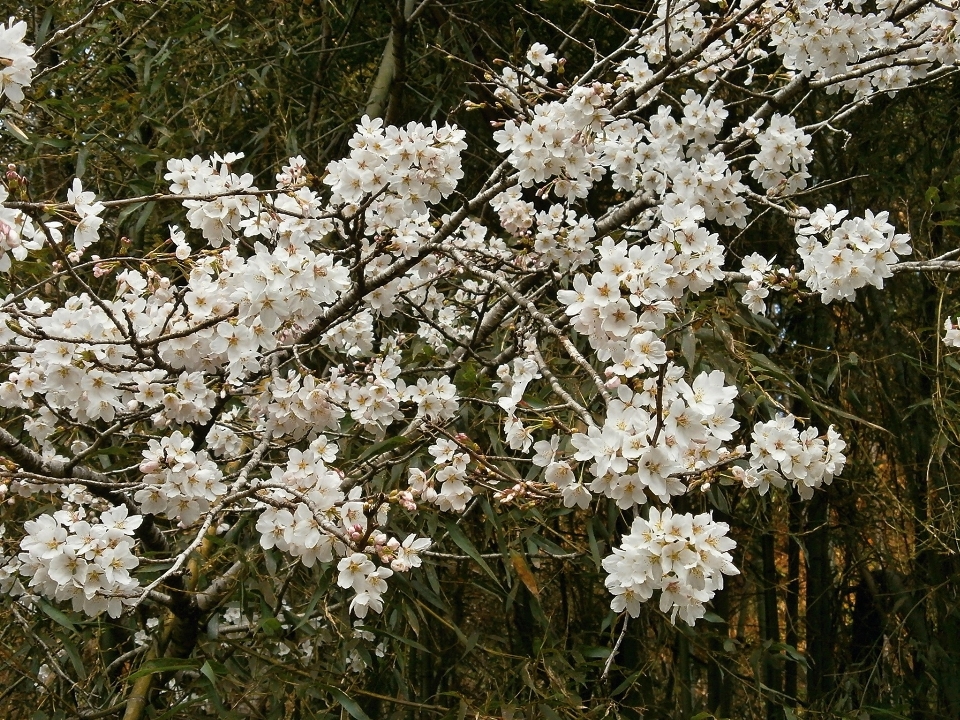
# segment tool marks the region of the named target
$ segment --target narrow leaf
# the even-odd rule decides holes
[[[459,526],[453,520],[446,520],[446,526],[452,540],[472,559],[500,586],[500,582],[490,567],[481,556],[472,542],[468,539]]]
[[[331,687],[330,690],[337,701],[349,715],[357,720],[370,720],[369,716],[362,710],[355,700],[352,699],[339,689]]]
[[[196,668],[198,664],[196,660],[180,658],[156,658],[147,661],[135,672],[127,676],[126,680],[131,681],[147,675],[163,672],[172,672]]]

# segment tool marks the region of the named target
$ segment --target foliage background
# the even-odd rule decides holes
[[[406,598],[370,627],[375,642],[355,639],[344,608],[324,606],[330,578],[258,549],[244,554],[227,540],[209,552],[210,570],[240,557],[249,565],[233,605],[260,618],[240,633],[222,634],[207,617],[193,656],[161,669],[192,691],[186,698],[160,692],[155,717],[358,718],[533,717],[960,718],[960,605],[958,601],[958,469],[960,365],[937,340],[942,321],[960,308],[955,278],[897,275],[882,291],[861,292],[853,304],[784,303],[777,307],[779,331],[759,323],[730,298],[721,298],[715,326],[695,333],[696,361],[725,370],[750,395],[777,386],[776,401],[821,425],[840,424],[850,444],[848,470],[809,505],[718,488],[688,502],[713,507],[734,527],[741,576],[729,583],[696,631],[672,626],[652,607],[631,625],[609,680],[599,674],[616,635],[597,563],[626,522],[614,509],[592,516],[522,507],[496,514],[486,501],[450,532],[441,549],[450,554],[390,588]],[[239,1],[158,0],[151,2],[108,2],[49,48],[23,114],[5,114],[0,153],[29,178],[32,199],[61,198],[75,175],[102,197],[116,198],[157,192],[167,158],[233,151],[247,154],[240,166],[265,186],[285,158],[301,153],[315,173],[343,153],[353,125],[364,112],[379,109],[389,123],[454,121],[468,130],[467,181],[493,165],[489,107],[469,108],[492,99],[479,84],[496,58],[517,59],[532,41],[545,42],[576,67],[617,44],[648,8],[642,3],[607,6],[572,1],[434,0],[407,24],[404,3],[357,0]],[[888,207],[923,258],[955,248],[960,192],[957,80],[949,80],[877,102],[847,123],[848,133],[824,131],[815,137],[818,175],[850,179],[809,199],[809,208],[832,202],[852,210]],[[29,618],[6,606],[0,631],[0,713],[5,717],[73,717],[76,688],[59,677],[40,684],[38,670],[53,657],[91,690],[109,697],[134,679],[141,660],[131,638],[143,618],[76,622],[47,605]],[[46,3],[0,2],[3,15],[27,19],[34,46],[87,16],[93,5],[79,0],[52,0]],[[121,252],[121,236],[144,250],[160,243],[177,210],[147,202],[122,211],[110,252]],[[763,216],[738,238],[724,237],[733,254],[788,254],[793,235],[778,219]],[[390,32],[404,39],[388,96],[376,98],[374,83]],[[279,654],[307,638],[317,646],[307,663]],[[23,520],[23,507],[10,505],[2,513],[8,526]],[[25,263],[15,271],[28,277],[42,266]],[[576,556],[549,560],[539,550]],[[809,112],[826,115],[829,99]]]

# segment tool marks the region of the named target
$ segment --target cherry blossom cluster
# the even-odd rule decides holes
[[[122,614],[123,606],[136,600],[139,581],[129,573],[139,565],[139,560],[133,552],[134,541],[133,534],[143,521],[141,515],[128,515],[127,507],[119,506],[100,513],[99,522],[91,522],[90,513],[81,507],[44,514],[24,523],[25,534],[20,543],[19,573],[31,579],[27,587],[48,598],[72,603],[73,609],[94,616],[106,611],[113,618]]]
[[[0,97],[5,97],[14,103],[19,104],[24,98],[23,88],[31,84],[33,70],[37,65],[33,58],[34,48],[23,42],[27,27],[26,22],[22,21],[15,22],[12,17],[6,24],[0,23]]]
[[[557,263],[560,269],[564,271],[586,264],[593,259],[592,238],[596,235],[593,219],[586,215],[578,217],[576,212],[559,204],[553,204],[548,211],[537,213],[534,249],[548,263]]]
[[[942,339],[945,344],[950,347],[960,347],[960,323],[955,323],[951,318],[947,318],[944,322],[945,335]]]
[[[185,200],[183,204],[188,210],[187,217],[192,228],[201,230],[204,237],[212,247],[217,248],[224,242],[232,241],[236,232],[241,230],[243,220],[255,214],[259,207],[254,195],[239,194],[246,190],[255,191],[252,174],[238,175],[231,171],[231,165],[243,158],[243,153],[228,153],[222,157],[217,153],[207,160],[195,155],[192,159],[174,159],[167,162],[168,173],[163,177],[171,183],[171,193],[195,196],[220,196],[210,200]],[[245,227],[256,228],[256,223],[248,223]]]
[[[378,567],[366,553],[352,553],[341,559],[337,566],[338,573],[337,583],[341,588],[352,589],[355,593],[350,603],[350,611],[358,618],[365,618],[369,609],[379,614],[383,608],[383,594],[387,589],[386,581],[396,572],[406,572],[423,564],[419,554],[430,546],[431,542],[428,538],[420,538],[411,534],[401,543],[395,538],[388,538],[382,533],[375,531],[371,537],[372,547],[371,552],[382,562]]]
[[[533,442],[533,428],[525,425],[516,412],[530,383],[534,380],[542,377],[536,359],[532,356],[514,358],[512,366],[504,364],[498,367],[497,374],[501,382],[493,383],[492,388],[498,392],[497,404],[506,412],[503,427],[506,441],[510,449],[528,452]],[[527,338],[524,344],[529,353],[537,347],[534,338]]]
[[[12,363],[15,368],[0,385],[0,407],[32,408],[35,398],[43,397],[48,407],[65,412],[80,422],[99,420],[111,421],[126,408],[124,403],[135,400],[130,373],[101,369],[115,359],[118,366],[124,362],[122,334],[119,324],[111,321],[108,304],[95,302],[88,294],[69,298],[63,307],[52,309],[49,304],[37,298],[23,307],[35,311],[34,316],[0,313],[0,318],[12,340],[25,348],[25,352],[16,356]],[[12,331],[9,326],[19,320],[20,333]],[[43,339],[52,336],[59,339]]]
[[[747,432],[733,416],[737,391],[722,371],[680,366],[671,335],[725,275],[725,239],[759,207],[779,206],[808,185],[814,132],[785,111],[797,97],[779,91],[842,88],[860,98],[895,90],[958,62],[954,12],[932,3],[904,13],[890,0],[863,15],[859,3],[769,1],[725,20],[701,3],[660,4],[648,29],[631,34],[617,53],[578,77],[542,43],[531,45],[524,64],[493,79],[504,116],[492,136],[506,161],[465,205],[454,196],[464,175],[465,132],[455,126],[413,123],[397,128],[364,116],[349,142],[349,156],[329,163],[315,185],[302,157],[289,158],[270,190],[258,189],[236,153],[169,160],[165,177],[186,216],[141,263],[131,256],[80,264],[112,208],[74,179],[65,202],[39,208],[48,219],[0,206],[0,272],[50,241],[59,252],[69,226],[73,243],[55,293],[41,283],[0,304],[0,407],[44,463],[83,468],[105,441],[136,447],[140,464],[97,475],[98,489],[114,480],[130,508],[186,535],[220,524],[219,512],[254,512],[260,547],[336,573],[354,617],[382,612],[389,577],[419,567],[431,540],[399,527],[422,510],[459,513],[486,490],[503,503],[521,495],[586,510],[601,495],[626,512],[706,487],[704,474],[736,461],[734,476],[762,493],[791,481],[805,499],[844,468],[844,442],[833,428],[798,430],[791,415],[754,426],[750,448],[735,445]],[[121,505],[93,522],[69,500],[64,510],[26,522],[21,556],[0,566],[0,587],[16,593],[19,574],[41,593],[88,612],[118,614],[139,597],[133,536],[142,519]],[[726,523],[652,507],[604,562],[615,611],[633,614],[658,591],[661,611],[693,624],[733,568]],[[830,205],[811,213],[798,209],[799,279],[826,302],[852,298],[866,283],[879,287],[911,245],[882,212],[854,218]],[[0,93],[17,102],[33,68],[23,22],[0,27]],[[753,252],[742,261],[747,307],[762,314],[769,294],[795,278]],[[490,451],[483,433],[462,425],[475,405],[501,413],[504,453]],[[755,112],[714,83],[750,84],[758,72],[770,78]],[[399,426],[406,474],[383,473],[396,456],[367,456]],[[498,470],[503,453],[532,463],[528,483]],[[24,494],[57,490],[26,479],[10,484]],[[945,343],[960,347],[960,331],[947,319]],[[177,552],[188,543],[170,533]],[[558,403],[541,411],[550,392]]]
[[[677,117],[673,108],[662,104],[646,123],[621,118],[609,122],[599,143],[603,153],[600,159],[600,169],[609,167],[613,186],[620,189],[640,190],[662,196],[673,194],[682,202],[701,205],[707,217],[722,224],[743,226],[750,211],[740,195],[747,189],[740,181],[740,171],[732,169],[724,153],[711,152],[711,147],[722,130],[729,113],[721,100],[705,98],[691,88],[680,97],[681,111]]]
[[[460,154],[466,147],[464,131],[454,126],[427,126],[411,122],[404,128],[383,126],[383,120],[364,116],[350,142],[351,150],[349,157],[329,164],[324,182],[332,188],[331,204],[343,207],[344,214],[352,215],[364,197],[378,198],[368,209],[367,220],[373,232],[393,230],[404,217],[427,214],[427,204],[436,204],[451,194],[463,176]]]
[[[533,444],[534,456],[531,461],[537,466],[544,468],[543,478],[546,483],[556,486],[559,490],[565,507],[579,507],[586,510],[589,506],[593,496],[590,492],[577,477],[573,469],[572,459],[564,459],[559,452],[561,440],[560,435],[554,434],[547,440],[539,441]]]
[[[158,408],[161,422],[206,422],[217,397],[205,385],[203,373],[226,365],[231,380],[260,369],[260,351],[276,348],[279,326],[315,317],[346,285],[345,270],[328,255],[292,256],[281,248],[271,256],[262,245],[249,263],[228,250],[195,266],[181,302],[168,279],[127,269],[117,274],[118,297],[114,300],[96,299],[84,294],[68,299],[62,308],[54,309],[39,299],[25,304],[29,314],[0,313],[4,326],[1,332],[30,350],[13,361],[17,369],[0,386],[0,404],[6,407],[29,407],[35,394],[45,395],[47,402],[81,421],[113,420],[119,412],[134,411],[141,405]],[[167,366],[186,371],[170,386],[167,372],[155,367],[142,368],[147,355],[143,345],[149,345]],[[20,333],[11,332],[8,322],[19,321]],[[247,283],[246,278],[262,278],[260,287]],[[216,325],[209,320],[225,317]],[[298,294],[298,284],[306,291]]]
[[[618,242],[606,237],[601,244],[599,270],[590,277],[580,273],[573,277],[573,289],[560,291],[557,298],[567,306],[566,312],[572,319],[572,327],[588,339],[598,358],[604,361],[613,360],[613,373],[630,378],[643,368],[651,370],[666,361],[665,348],[654,332],[665,328],[667,315],[676,311],[675,300],[686,291],[701,292],[722,277],[723,250],[716,233],[711,233],[697,223],[703,219],[703,209],[679,203],[661,207],[661,223],[650,231],[651,244]]]
[[[262,353],[273,350],[283,336],[309,324],[322,312],[323,306],[333,302],[348,285],[347,269],[327,253],[317,253],[304,246],[281,246],[272,250],[257,242],[255,254],[246,259],[239,257],[232,248],[213,256],[206,256],[192,268],[184,301],[185,307],[173,312],[174,320],[168,321],[172,308],[159,308],[166,316],[157,317],[156,321],[164,320],[171,335],[180,335],[158,344],[161,357],[172,366],[189,370],[208,370],[213,366],[226,366],[231,379],[239,379],[245,375],[259,370]],[[205,325],[192,333],[189,328],[199,324]],[[225,318],[216,324],[209,322],[216,318]]]
[[[601,427],[590,427],[586,433],[573,433],[571,442],[576,451],[572,458],[585,464],[593,479],[588,486],[590,492],[607,495],[625,510],[644,504],[656,498],[665,503],[688,490],[680,475],[695,473],[729,458],[734,453],[722,444],[731,440],[740,423],[732,418],[737,388],[726,384],[722,371],[702,372],[689,384],[683,379],[684,369],[669,362],[664,368],[661,383],[656,375],[644,379],[642,392],[635,392],[623,383],[616,388],[616,396],[608,405],[606,417]]]
[[[250,407],[250,416],[254,419],[263,419],[264,430],[275,437],[289,436],[298,440],[312,431],[339,428],[339,422],[346,414],[341,406],[346,403],[347,388],[341,377],[339,368],[333,368],[328,380],[324,382],[311,374],[288,373],[285,377],[277,374],[272,377],[266,388]]]
[[[517,407],[522,400],[528,386],[532,380],[542,377],[536,360],[531,357],[517,357],[509,364],[505,364],[498,367],[497,372],[500,382],[493,384],[493,389],[499,392],[497,404],[506,411],[509,417],[513,417]],[[530,443],[521,443],[526,450]],[[514,445],[514,441],[511,441],[511,448],[518,449]]]
[[[352,385],[349,389],[348,394],[351,417],[361,424],[371,429],[382,429],[404,417],[399,405],[404,397],[404,387],[398,387],[394,380],[398,378],[401,369],[394,357],[388,355],[375,361],[366,381]]]
[[[386,640],[382,640],[374,645],[376,638],[376,634],[362,627],[363,620],[355,620],[354,627],[352,634],[353,638],[373,645],[373,655],[381,659],[386,653]],[[357,648],[351,648],[347,658],[350,670],[357,673],[361,672],[368,667],[368,663],[361,654]]]
[[[521,188],[546,182],[556,195],[571,202],[586,195],[596,182],[609,172],[614,187],[666,195],[669,187],[679,202],[700,205],[707,219],[743,226],[750,211],[742,196],[746,188],[723,154],[707,151],[721,131],[728,113],[720,99],[708,100],[691,89],[682,95],[683,117],[676,119],[670,106],[661,106],[648,124],[613,116],[606,107],[618,98],[613,86],[594,83],[591,88],[575,89],[564,103],[556,101],[534,104],[529,119],[508,121],[494,135],[499,151],[506,154],[510,163],[519,171],[518,178]],[[518,188],[510,188],[495,198],[494,206],[506,231],[516,233],[531,227],[533,207]],[[535,98],[543,91],[543,87],[534,83],[527,87]]]
[[[822,301],[826,304],[838,299],[853,300],[858,289],[868,284],[882,289],[884,280],[893,274],[892,267],[898,263],[901,257],[912,253],[909,234],[897,234],[886,212],[875,214],[868,210],[862,218],[846,218],[848,211],[828,205],[811,213],[801,208],[800,215],[809,215],[798,220],[795,226],[798,237],[798,252],[803,267],[795,276],[811,290],[819,293]],[[766,311],[766,302],[771,290],[783,289],[793,277],[790,270],[775,267],[773,261],[754,252],[743,258],[740,272],[748,278],[741,300],[753,313],[762,314]]]
[[[385,566],[376,566],[365,553],[354,553],[339,562],[337,568],[339,572],[337,583],[341,588],[353,589],[355,594],[351,601],[350,608],[352,613],[361,618],[366,616],[368,609],[373,609],[376,613],[382,611],[382,594],[387,588],[386,580],[393,575],[393,570]]]
[[[401,379],[400,384],[405,400],[416,403],[417,407],[417,417],[422,417],[432,422],[448,420],[452,419],[459,408],[456,386],[451,382],[449,377],[445,375],[439,378],[434,378],[428,381],[424,378],[418,379],[417,384],[406,386]]]
[[[727,536],[729,525],[714,521],[711,512],[697,515],[674,513],[669,507],[661,511],[651,507],[647,520],[641,517],[635,519],[621,546],[613,548],[613,553],[601,562],[608,575],[604,583],[614,597],[610,607],[617,613],[625,611],[632,617],[638,616],[642,604],[659,592],[659,605],[661,612],[668,613],[673,623],[678,616],[691,626],[706,613],[705,606],[723,586],[723,576],[739,574],[730,553],[736,546],[736,542]]]
[[[847,211],[838,211],[832,204],[811,214],[808,219],[798,221],[796,226],[799,248],[798,252],[804,268],[797,275],[813,292],[819,292],[824,303],[829,303],[836,299],[852,300],[857,289],[869,284],[882,289],[884,279],[892,275],[891,266],[899,262],[899,256],[912,254],[909,235],[896,233],[893,225],[888,222],[888,212],[875,213],[867,210],[863,218],[855,217],[845,219]]]
[[[469,466],[472,458],[457,442],[446,438],[439,438],[427,449],[434,462],[432,475],[415,466],[409,469],[408,477],[409,491],[413,498],[421,498],[426,502],[436,504],[441,511],[462,512],[473,496],[473,489],[467,483]]]
[[[861,13],[862,3],[851,3],[840,8],[822,0],[804,0],[798,4],[778,0],[765,4],[759,15],[774,21],[770,41],[786,68],[807,77],[821,79],[854,75],[835,86],[862,97],[876,91],[890,92],[905,88],[914,81],[926,78],[935,61],[945,64],[955,64],[958,57],[958,47],[955,34],[956,12],[945,6],[931,5],[923,7],[899,24],[890,19],[901,7],[893,0],[882,0],[875,5],[878,12]],[[893,63],[894,55],[902,62]],[[785,10],[798,15],[793,18]]]
[[[37,228],[31,218],[21,211],[8,208],[2,205],[9,199],[9,193],[5,185],[0,184],[0,272],[7,272],[11,269],[13,259],[21,261],[27,257],[29,251],[39,249],[44,244],[44,237],[42,231]],[[1,334],[4,328],[0,328]]]
[[[68,193],[68,201],[73,207],[78,217],[79,221],[74,230],[73,238],[74,252],[71,257],[72,261],[77,262],[86,249],[99,240],[99,229],[104,220],[99,216],[106,207],[101,203],[97,201],[94,192],[84,191],[80,179],[74,179],[72,186]]]
[[[534,106],[531,119],[518,122],[508,119],[503,128],[494,133],[498,151],[507,155],[507,159],[519,172],[518,180],[523,187],[552,180],[554,194],[571,202],[586,196],[594,183],[602,177],[603,172],[592,136],[612,119],[606,103],[614,92],[610,84],[595,83],[591,86],[573,88],[566,100],[544,103]]]
[[[350,602],[350,612],[362,620],[370,609],[379,614],[383,608],[383,595],[387,589],[387,580],[396,572],[407,572],[422,565],[420,554],[431,546],[431,539],[409,534],[402,543],[396,537],[389,537],[381,531],[374,530],[369,536],[367,553],[354,552],[343,557],[337,564],[338,575],[337,583],[341,588],[352,589],[355,593]],[[377,566],[370,558],[371,554],[381,562]]]
[[[699,1],[676,6],[658,4],[657,21],[649,31],[637,35],[637,55],[622,63],[621,70],[629,73],[633,85],[648,89],[637,96],[644,107],[656,93],[657,87],[651,88],[654,68],[663,63],[668,54],[675,58],[699,47],[700,52],[687,65],[698,81],[708,83],[738,64],[732,49],[738,41],[748,46],[751,59],[755,62],[776,55],[789,76],[796,75],[825,84],[829,93],[842,89],[860,98],[878,92],[894,92],[928,76],[937,65],[954,66],[960,55],[955,31],[956,13],[948,5],[926,4],[907,12],[894,0],[881,0],[873,12],[862,13],[862,3],[848,3],[841,7],[823,0],[768,0],[741,17],[728,34],[710,41],[708,20]],[[770,33],[752,33],[756,27],[770,27]],[[746,84],[750,83],[756,68],[751,63]]]
[[[384,503],[371,509],[362,498],[362,488],[356,487],[346,494],[343,486],[344,474],[326,465],[336,459],[337,446],[321,434],[311,442],[307,450],[289,449],[286,467],[274,467],[259,496],[262,509],[256,524],[263,549],[275,548],[297,558],[307,567],[313,567],[318,562],[330,564],[338,557],[338,584],[343,588],[352,588],[355,594],[350,603],[351,612],[362,619],[371,608],[378,614],[382,609],[382,595],[387,589],[386,580],[395,572],[405,572],[422,565],[418,554],[430,546],[430,540],[410,535],[402,542],[375,528],[387,523],[388,504]],[[370,559],[371,554],[379,559],[379,567]],[[354,551],[356,547],[364,548],[364,552]]]
[[[531,45],[526,54],[527,63],[521,68],[516,69],[508,65],[504,68],[500,76],[496,78],[497,84],[494,93],[499,100],[516,109],[520,109],[523,105],[523,95],[531,86],[536,85],[546,88],[548,81],[546,75],[539,75],[537,71],[541,70],[545,73],[551,73],[554,69],[558,62],[555,54],[549,52],[549,48],[542,43],[536,42]]]
[[[796,125],[796,121],[792,116],[773,114],[767,128],[754,134],[759,150],[750,164],[751,175],[771,194],[791,194],[805,188],[809,175],[806,170],[813,157],[813,153],[808,147],[812,138]]]
[[[151,439],[141,461],[139,468],[146,486],[133,496],[144,513],[178,519],[183,526],[189,526],[196,522],[227,490],[219,465],[210,458],[205,450],[193,451],[193,441],[179,430],[159,440]]]
[[[638,42],[639,54],[648,59],[651,64],[660,64],[670,55],[682,54],[690,51],[693,47],[702,45],[707,38],[708,26],[700,2],[685,2],[674,8],[663,3],[657,5],[656,14],[658,22],[647,32],[640,36]],[[715,48],[720,44],[716,43],[711,47]]]
[[[846,443],[832,425],[828,429],[826,435],[821,437],[817,428],[812,426],[800,431],[795,426],[796,418],[792,415],[779,415],[776,419],[763,423],[756,423],[752,433],[749,467],[733,467],[733,475],[747,488],[757,488],[761,495],[766,494],[771,485],[782,489],[790,480],[802,499],[808,500],[813,497],[815,489],[831,483],[834,477],[842,472],[847,458],[843,453]]]
[[[342,556],[346,550],[342,539],[349,533],[366,531],[367,517],[355,502],[345,503],[346,496],[342,488],[343,476],[325,463],[335,461],[337,447],[322,435],[315,439],[305,451],[289,449],[286,467],[273,467],[270,480],[271,490],[260,496],[266,504],[257,521],[256,528],[261,535],[260,544],[266,549],[275,547],[299,559],[306,567],[311,567],[318,561],[328,563],[333,562],[335,549]],[[330,516],[338,519],[335,524]]]
[[[765,300],[769,295],[771,288],[777,288],[777,276],[774,270],[772,259],[767,259],[758,253],[751,253],[743,258],[740,272],[750,278],[740,300],[754,313],[763,314],[767,308]]]

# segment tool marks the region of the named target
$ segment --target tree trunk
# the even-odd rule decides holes
[[[779,611],[777,594],[778,580],[775,553],[775,535],[771,532],[766,532],[761,536],[762,578],[760,591],[763,605],[763,622],[761,626],[762,639],[769,645],[774,646],[780,643]],[[768,647],[764,661],[764,684],[773,692],[768,695],[766,705],[766,717],[770,720],[782,720],[783,714],[781,708],[782,678],[779,655],[773,647]],[[765,525],[770,528],[772,522],[770,508],[768,504]]]
[[[387,124],[394,123],[398,120],[402,101],[402,87],[405,81],[405,43],[407,28],[407,21],[414,11],[414,0],[403,0],[403,6],[392,6],[392,26],[364,113],[372,118],[384,117]]]
[[[785,635],[785,643],[796,650],[799,644],[800,565],[801,559],[799,537],[801,530],[801,501],[797,496],[791,495],[788,501],[789,518],[788,523],[787,554],[787,578],[785,608],[786,612]],[[784,692],[791,707],[795,707],[798,693],[798,678],[799,664],[794,660],[788,660],[785,669]]]
[[[806,598],[806,628],[807,650],[809,663],[807,689],[808,702],[812,706],[816,706],[831,694],[834,684],[832,599],[833,595],[832,561],[830,552],[828,495],[824,492],[817,492],[809,503],[808,512],[807,554],[808,558]]]

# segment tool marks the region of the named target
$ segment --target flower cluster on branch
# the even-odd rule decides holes
[[[836,430],[800,429],[775,399],[761,409],[742,403],[736,377],[681,347],[677,339],[691,325],[718,322],[705,311],[730,281],[746,282],[742,301],[759,314],[777,293],[800,281],[825,302],[850,299],[867,283],[880,289],[912,246],[881,211],[850,217],[830,204],[811,213],[791,199],[809,186],[813,135],[876,97],[952,71],[958,60],[954,11],[939,3],[882,3],[865,16],[857,3],[757,1],[744,4],[658,3],[658,16],[578,76],[544,44],[531,45],[523,67],[507,67],[489,82],[502,117],[491,137],[503,162],[485,178],[465,178],[466,133],[454,124],[389,126],[365,115],[349,141],[349,155],[329,163],[316,183],[302,157],[291,157],[271,189],[259,189],[235,152],[168,160],[164,201],[181,204],[184,220],[141,256],[85,259],[117,206],[147,199],[102,200],[74,179],[64,202],[16,202],[0,187],[0,271],[28,258],[50,265],[51,282],[10,287],[0,307],[0,404],[12,433],[0,437],[16,497],[49,494],[64,507],[24,523],[19,556],[5,556],[4,588],[27,602],[33,594],[70,602],[91,616],[148,599],[175,605],[162,591],[210,533],[254,533],[255,545],[329,572],[356,618],[382,612],[393,576],[420,568],[423,552],[457,530],[425,536],[423,516],[466,513],[482,494],[504,505],[556,503],[586,511],[604,505],[635,514],[632,529],[603,561],[614,611],[633,615],[657,591],[662,612],[693,625],[734,567],[729,526],[703,514],[673,512],[670,504],[720,474],[762,494],[790,481],[807,500],[843,470],[845,444]],[[753,252],[734,276],[724,271],[733,238],[761,208],[780,211],[794,222],[796,274]],[[0,91],[19,102],[34,66],[21,22],[0,30]],[[818,89],[847,94],[834,116],[809,127],[788,107]],[[142,584],[136,574],[158,523],[169,540],[160,577]],[[125,467],[107,450],[121,442],[137,459]],[[948,319],[946,343],[960,345]]]

